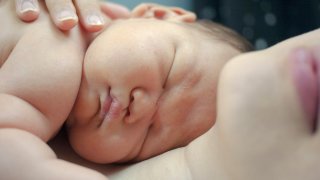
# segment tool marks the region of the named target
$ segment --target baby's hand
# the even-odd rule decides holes
[[[69,30],[73,28],[78,22],[78,17],[79,15],[81,25],[89,32],[96,32],[101,30],[104,26],[108,25],[111,19],[122,18],[128,18],[130,14],[129,10],[124,6],[112,3],[98,2],[98,0],[45,0],[45,3],[48,9],[49,13],[57,27],[62,30]],[[36,20],[38,18],[40,11],[39,4],[38,0],[16,0],[16,10],[19,17],[23,20],[28,22]]]

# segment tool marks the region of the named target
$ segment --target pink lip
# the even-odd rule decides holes
[[[101,108],[101,116],[103,119],[103,121],[110,121],[114,119],[116,119],[120,116],[121,112],[121,105],[117,100],[113,98],[109,95],[105,98],[105,99]]]
[[[313,56],[308,50],[304,49],[297,49],[291,56],[292,63],[292,67],[294,82],[296,86],[298,93],[307,116],[308,122],[312,126],[313,130],[316,130],[316,123],[318,103],[319,79],[319,75],[317,72],[317,68],[319,64],[319,60],[316,60]]]

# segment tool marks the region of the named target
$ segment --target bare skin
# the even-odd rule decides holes
[[[40,15],[39,20],[33,24],[29,25],[20,22],[13,13],[14,5],[12,1],[1,2],[0,10],[1,16],[6,17],[1,19],[2,26],[1,31],[0,50],[1,54],[0,85],[0,104],[1,108],[0,123],[0,142],[1,150],[0,154],[2,161],[0,169],[2,178],[7,179],[46,179],[50,178],[57,179],[69,179],[73,178],[80,179],[106,179],[101,174],[86,168],[61,160],[57,159],[55,154],[46,143],[50,139],[59,131],[72,108],[79,88],[81,77],[81,68],[85,50],[86,42],[79,29],[72,30],[67,34],[62,33],[54,28],[45,14]]]
[[[129,10],[125,7],[121,5],[113,3],[96,0],[65,0],[61,1],[53,0],[47,0],[43,3],[45,3],[48,10],[51,18],[56,26],[63,31],[67,31],[71,29],[76,26],[79,22],[82,26],[87,32],[94,32],[101,31],[104,27],[109,25],[113,19],[124,18],[128,18],[130,14]],[[15,0],[16,12],[20,19],[27,22],[35,21],[41,13],[48,13],[46,12],[41,12],[38,0]]]
[[[76,102],[68,123],[68,130],[71,144],[80,155],[94,162],[103,163],[134,161],[140,161],[162,153],[171,149],[187,145],[192,140],[204,133],[214,124],[216,115],[216,89],[217,81],[221,69],[228,60],[240,52],[223,41],[208,39],[204,33],[179,22],[184,21],[190,21],[189,13],[180,12],[181,16],[166,20],[140,18],[118,21],[97,37],[88,49],[84,62],[83,82]],[[163,13],[170,12],[166,17],[171,18],[171,11],[163,7],[156,7],[146,8],[142,6],[144,14],[151,14],[148,9]]]
[[[219,82],[218,117],[217,122],[214,127],[185,147],[173,150],[145,161],[131,165],[110,167],[94,165],[80,159],[71,151],[69,145],[64,143],[65,139],[56,139],[52,144],[61,157],[97,170],[107,175],[111,179],[198,179],[217,179],[221,180],[238,179],[248,180],[265,179],[291,179],[298,180],[302,179],[311,180],[319,179],[320,175],[318,169],[320,164],[319,151],[320,147],[319,140],[319,111],[318,107],[319,89],[319,73],[310,62],[317,62],[316,68],[320,63],[319,47],[320,29],[292,38],[265,50],[241,55],[232,59],[224,68]],[[304,80],[303,83],[309,82],[309,85],[302,86],[297,75]],[[312,100],[308,103],[304,103],[306,99]],[[303,96],[305,89],[308,94]],[[308,88],[315,84],[314,88]],[[312,89],[316,90],[314,94]]]
[[[184,145],[207,130],[213,125],[215,118],[215,87],[221,67],[233,56],[240,53],[229,45],[216,41],[212,42],[196,40],[188,35],[202,36],[200,32],[192,30],[181,24],[195,21],[194,14],[178,8],[169,8],[152,5],[143,5],[137,8],[134,15],[135,18],[146,18],[138,20],[117,21],[110,29],[105,31],[85,56],[86,49],[89,44],[89,36],[85,36],[78,27],[74,28],[69,32],[63,32],[54,28],[47,15],[42,13],[37,22],[27,25],[17,20],[13,13],[14,1],[1,1],[0,12],[2,16],[10,16],[0,22],[5,28],[1,28],[0,49],[1,54],[0,85],[0,104],[1,108],[0,125],[1,150],[0,154],[5,163],[1,164],[1,175],[7,179],[16,178],[20,175],[25,179],[43,178],[64,179],[76,178],[81,179],[106,179],[100,173],[57,158],[46,142],[55,136],[70,115],[68,125],[71,143],[80,155],[93,161],[103,163],[145,159],[176,147]],[[151,29],[158,30],[158,36],[147,36],[144,28],[139,28],[136,36],[126,42],[120,41],[124,34],[110,35],[116,32],[111,29],[123,29],[122,33],[132,33],[130,27],[147,26]],[[90,129],[102,118],[116,122],[114,127],[107,125],[104,130]],[[124,119],[117,112],[127,107],[129,103],[129,118]],[[178,105],[181,109],[155,120],[152,118],[171,111],[172,107]],[[149,46],[143,59],[135,55],[140,55],[142,45]],[[124,141],[113,144],[114,137],[122,139],[132,138],[130,142]],[[120,58],[126,56],[134,59],[126,61],[116,61],[116,54]],[[83,147],[98,147],[100,142],[103,146],[95,152]],[[107,107],[105,100],[111,94],[111,106]],[[128,53],[131,47],[134,51],[130,54],[119,52],[123,47]],[[214,54],[217,59],[210,59],[206,57],[209,52]],[[209,47],[203,50],[187,52],[198,47]],[[189,111],[190,117],[186,119],[182,111]],[[153,140],[162,138],[162,147]],[[116,78],[110,74],[103,74],[109,71],[121,78]],[[130,102],[130,93],[132,89],[134,102]],[[98,112],[97,116],[91,120],[92,112]],[[179,103],[184,97],[188,97],[184,104]],[[112,56],[108,59],[104,59],[105,53]],[[87,141],[96,136],[98,141]],[[21,173],[17,174],[14,168],[6,167],[16,167]],[[153,43],[162,38],[161,44]],[[143,60],[135,66],[135,60]],[[108,91],[106,85],[112,87],[112,91]],[[115,46],[109,46],[119,42],[123,42]],[[200,93],[204,98],[196,98]],[[116,146],[121,151],[113,151]],[[80,141],[80,137],[89,137]],[[202,90],[201,86],[205,86],[206,91]],[[134,142],[141,145],[135,147]],[[144,43],[138,42],[144,38]],[[197,124],[199,128],[192,128]],[[115,63],[110,67],[110,62]],[[156,16],[150,18],[150,14]],[[108,141],[103,140],[108,137]],[[176,131],[177,126],[180,130]]]

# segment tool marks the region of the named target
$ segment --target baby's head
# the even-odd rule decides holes
[[[100,163],[106,163],[142,160],[159,154],[174,148],[184,146],[204,133],[214,125],[216,117],[216,93],[217,83],[220,71],[226,62],[234,56],[250,49],[249,43],[233,31],[218,24],[206,22],[196,22],[194,13],[176,8],[172,8],[151,4],[145,4],[137,7],[132,14],[134,18],[115,21],[93,41],[88,50],[84,61],[82,81],[78,96],[68,125],[68,129],[70,142],[76,152],[86,159]]]

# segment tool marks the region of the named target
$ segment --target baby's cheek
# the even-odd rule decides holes
[[[116,144],[116,143],[112,145],[109,142],[110,136],[108,136],[104,137],[102,133],[101,135],[100,129],[96,128],[81,127],[77,126],[79,127],[70,127],[68,132],[69,140],[70,143],[73,149],[77,154],[83,158],[92,162],[99,163],[106,163],[115,161],[116,160],[112,158],[119,158],[117,154],[122,153],[121,149],[116,150],[111,148],[119,148]],[[106,157],[107,154],[107,156],[112,153],[113,157]],[[105,149],[107,143],[107,147],[111,147],[109,149]]]

